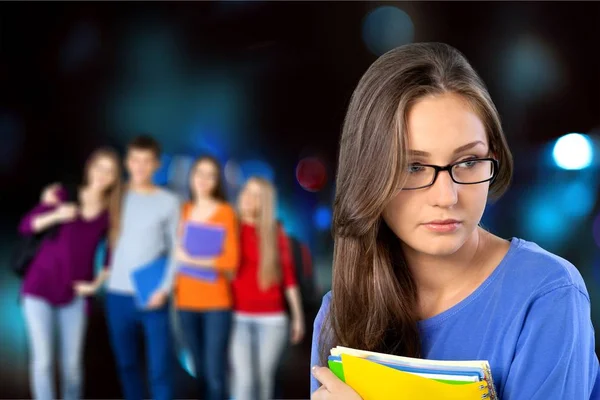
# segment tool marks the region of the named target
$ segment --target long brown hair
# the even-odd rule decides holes
[[[121,161],[117,152],[113,148],[104,147],[95,150],[88,158],[85,165],[83,182],[86,186],[88,182],[89,171],[94,162],[100,158],[104,157],[110,159],[116,167],[116,172],[115,182],[107,189],[103,195],[103,199],[109,210],[109,223],[108,244],[113,250],[116,243],[120,230],[120,226],[121,206],[123,194],[122,172]]]
[[[275,217],[276,197],[276,191],[273,185],[266,179],[259,177],[252,177],[247,180],[246,186],[251,182],[256,183],[260,188],[260,193],[259,208],[257,218],[257,228],[259,239],[259,253],[260,255],[258,279],[259,287],[264,290],[275,284],[280,282],[282,276],[278,253],[278,241],[277,237],[278,225]]]
[[[214,157],[209,155],[202,155],[195,160],[190,171],[190,178],[192,178],[198,165],[202,162],[207,161],[213,164],[217,172],[216,184],[211,195],[212,198],[217,200],[221,202],[226,202],[226,197],[224,187],[222,170],[220,162]],[[191,183],[192,179],[189,179],[190,183],[190,194],[192,201],[196,201],[194,190]]]
[[[361,79],[351,98],[341,137],[333,221],[334,248],[332,294],[330,308],[321,330],[320,351],[321,361],[325,366],[330,347],[337,345],[347,346],[364,350],[416,357],[421,356],[421,345],[418,331],[416,310],[417,292],[415,283],[401,251],[400,241],[381,218],[382,212],[402,184],[407,168],[407,117],[410,107],[425,96],[452,92],[463,97],[478,114],[485,126],[490,144],[490,152],[500,163],[499,174],[491,184],[489,194],[490,198],[499,198],[508,187],[512,174],[512,157],[506,142],[498,113],[483,82],[462,54],[450,46],[439,43],[417,43],[399,47],[386,53],[373,63]]]

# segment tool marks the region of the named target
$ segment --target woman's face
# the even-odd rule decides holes
[[[88,181],[91,186],[103,191],[107,189],[115,183],[117,179],[118,167],[111,157],[100,155],[91,163],[88,172]]]
[[[382,218],[410,251],[435,256],[450,255],[457,251],[475,231],[484,211],[487,200],[489,182],[470,185],[462,185],[454,182],[447,171],[439,173],[433,186],[421,189],[400,191],[385,208]],[[408,115],[408,128],[409,164],[429,164],[443,166],[471,158],[483,158],[489,156],[489,145],[484,125],[478,116],[464,99],[455,94],[445,94],[437,96],[425,97],[414,105]]]
[[[240,212],[243,217],[248,217],[253,218],[258,216],[259,212],[259,208],[261,196],[261,187],[256,181],[250,180],[244,187],[241,192],[239,196],[239,208]]]
[[[209,197],[213,194],[219,178],[219,172],[213,162],[208,160],[199,161],[194,168],[194,172],[192,175],[192,181],[191,183],[193,190],[197,197]]]

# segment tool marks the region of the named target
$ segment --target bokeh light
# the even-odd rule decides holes
[[[538,99],[545,95],[549,95],[559,89],[562,81],[562,68],[552,49],[536,37],[529,35],[525,35],[516,39],[506,53],[502,55],[504,76],[504,87],[509,91],[508,95],[516,100],[527,101]]]
[[[332,212],[330,207],[326,206],[319,206],[315,212],[313,220],[315,225],[318,229],[323,231],[328,229],[331,227],[332,217]]]
[[[189,177],[194,160],[191,156],[178,154],[172,157],[169,167],[169,172],[168,187],[179,195],[182,199],[187,199],[189,195]]]
[[[192,357],[190,352],[186,349],[182,349],[179,353],[179,357],[178,357],[180,364],[185,371],[192,377],[196,377],[194,365]]]
[[[242,181],[244,182],[250,178],[254,176],[263,178],[271,182],[273,182],[275,178],[275,173],[273,169],[267,162],[256,159],[244,161],[240,164],[240,168],[242,173]]]
[[[301,160],[296,167],[296,178],[299,184],[306,190],[310,192],[316,192],[322,189],[327,180],[327,172],[324,163],[319,159],[315,157],[308,157]]]
[[[592,210],[596,201],[597,195],[597,183],[587,182],[583,180],[572,180],[565,183],[564,187],[561,191],[560,208],[565,215],[565,217],[587,217]]]
[[[527,201],[523,210],[523,218],[521,218],[521,224],[520,231],[524,234],[526,239],[536,242],[543,247],[550,248],[554,248],[568,235],[569,225],[560,209],[559,205],[552,201],[552,197],[547,193],[540,191]]]
[[[410,17],[405,11],[393,6],[381,6],[370,12],[364,19],[362,32],[364,41],[369,50],[373,53],[378,56],[396,47],[413,42],[414,36],[414,28],[413,23]]]
[[[243,177],[241,168],[239,164],[234,160],[230,160],[225,163],[224,169],[224,177],[227,184],[234,187],[238,187],[242,182]]]
[[[559,138],[556,142],[553,149],[553,159],[557,166],[563,169],[570,170],[578,170],[586,168],[591,165],[593,157],[593,148],[590,139],[585,135],[577,133],[570,133]]]
[[[172,158],[170,155],[162,153],[161,157],[159,169],[154,173],[153,180],[154,184],[161,186],[167,186],[169,179],[169,173],[170,165]]]

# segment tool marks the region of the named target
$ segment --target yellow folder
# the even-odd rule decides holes
[[[341,354],[342,361],[346,383],[351,387],[365,400],[434,400],[438,399],[457,400],[479,400],[488,396],[488,386],[485,381],[456,385],[444,383],[401,371],[358,357],[345,354]]]

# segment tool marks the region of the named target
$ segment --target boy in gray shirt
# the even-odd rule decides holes
[[[172,369],[173,352],[167,305],[175,271],[173,252],[175,247],[177,226],[179,222],[180,204],[177,196],[152,184],[153,174],[159,166],[160,147],[153,138],[140,135],[129,144],[126,159],[126,166],[129,176],[129,183],[124,195],[120,217],[119,236],[114,251],[107,290],[106,309],[108,325],[124,397],[128,400],[146,399],[137,330],[140,325],[144,333],[152,399],[164,400],[173,398]],[[146,307],[142,308],[136,304],[131,274],[136,269],[161,257],[167,257],[169,261],[163,278],[157,290],[152,294]]]

